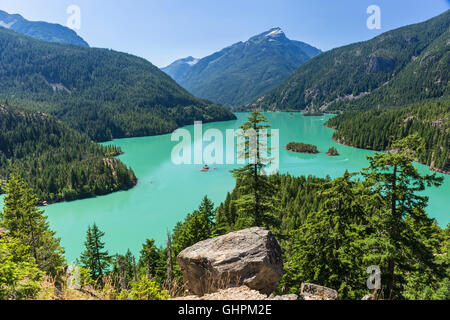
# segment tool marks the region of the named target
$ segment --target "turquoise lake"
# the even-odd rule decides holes
[[[138,256],[142,243],[148,238],[154,238],[160,245],[164,244],[168,232],[190,212],[197,208],[205,194],[218,205],[225,199],[227,191],[232,191],[235,182],[229,170],[237,166],[229,165],[212,165],[218,169],[207,172],[201,172],[202,165],[174,165],[171,160],[172,148],[179,142],[171,142],[171,134],[158,136],[115,140],[111,143],[121,147],[124,152],[119,158],[133,169],[139,180],[138,185],[130,190],[90,199],[55,204],[44,208],[52,229],[56,230],[66,251],[67,262],[73,261],[82,253],[87,227],[95,222],[105,234],[104,240],[110,254],[125,253],[128,248]],[[341,145],[332,141],[332,130],[323,125],[332,115],[317,117],[305,117],[298,113],[265,113],[273,129],[279,129],[280,137],[280,173],[288,173],[292,175],[315,175],[321,177],[328,175],[334,178],[343,174],[345,170],[356,171],[368,166],[367,155],[373,155],[373,151],[358,149]],[[450,214],[448,198],[450,194],[450,177],[446,175],[444,183],[440,188],[427,189],[426,193],[430,198],[428,212],[430,216],[436,218],[441,226],[445,227],[450,221]],[[313,155],[292,153],[282,148],[292,141],[302,142],[316,145],[321,153]],[[247,119],[248,113],[238,113],[236,121],[210,123],[203,125],[203,132],[211,128],[219,129],[225,135],[225,129],[236,129]],[[333,145],[341,154],[337,157],[329,157],[325,153]],[[422,173],[431,171],[425,166],[416,164]],[[193,138],[193,126],[184,127],[191,132]]]

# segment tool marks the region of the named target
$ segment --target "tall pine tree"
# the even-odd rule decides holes
[[[430,237],[433,231],[433,222],[427,215],[425,210],[429,198],[420,194],[428,186],[439,186],[443,180],[435,175],[421,175],[412,162],[422,150],[424,146],[423,140],[417,135],[411,135],[393,144],[393,152],[378,153],[368,158],[371,165],[362,172],[372,190],[384,199],[386,206],[381,210],[377,210],[377,215],[371,220],[372,224],[379,232],[372,234],[371,245],[369,252],[378,252],[382,254],[373,254],[371,260],[382,268],[382,275],[383,285],[382,296],[387,299],[402,298],[401,294],[405,280],[405,273],[411,270],[413,266],[433,267],[434,260],[431,248],[424,244],[428,233]]]
[[[82,254],[80,258],[82,265],[90,270],[90,274],[93,280],[101,279],[110,266],[110,257],[107,250],[105,250],[105,243],[100,239],[106,234],[100,230],[94,222],[93,227],[89,226],[87,231],[85,245],[85,250]]]
[[[0,225],[8,230],[13,237],[20,239],[23,244],[29,247],[30,252],[41,270],[51,274],[56,274],[58,270],[64,264],[64,251],[60,244],[60,239],[55,237],[55,232],[50,230],[48,220],[43,214],[44,212],[36,207],[38,199],[32,190],[20,176],[12,175],[6,185],[6,196],[4,200],[4,210],[0,214]]]
[[[246,122],[239,128],[243,130],[239,136],[241,141],[238,144],[238,158],[242,159],[249,162],[244,167],[232,170],[233,175],[236,179],[237,187],[242,195],[236,202],[238,214],[235,229],[240,229],[253,226],[269,227],[278,225],[279,221],[278,217],[275,213],[278,207],[276,199],[274,198],[275,192],[274,188],[269,182],[267,178],[264,174],[264,168],[270,164],[271,159],[264,156],[271,150],[263,136],[270,137],[267,131],[270,127],[265,116],[261,113],[257,111],[253,111]]]

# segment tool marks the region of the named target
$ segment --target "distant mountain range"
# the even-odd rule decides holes
[[[57,43],[75,45],[85,47],[89,47],[88,43],[78,36],[75,31],[61,25],[44,22],[40,22],[28,21],[18,14],[8,14],[7,12],[0,10],[0,26],[37,39]]]
[[[312,59],[301,66],[285,81],[279,86],[245,106],[243,109],[261,108],[267,110],[300,110],[311,108],[331,111],[349,109],[368,109],[373,107],[398,106],[434,98],[448,97],[450,92],[449,82],[450,64],[450,9],[442,14],[425,22],[404,27],[384,33],[371,40],[345,46],[328,51]]]
[[[194,95],[228,106],[237,106],[247,103],[281,83],[298,67],[313,57],[321,53],[320,50],[300,41],[289,40],[280,28],[275,28],[251,38],[245,42],[239,42],[211,55],[201,59],[190,57],[176,61],[162,70],[168,74],[182,86]]]
[[[79,47],[40,41],[0,27],[0,101],[33,109],[53,115],[75,129],[88,134],[91,139],[98,141],[104,141],[116,138],[144,136],[169,133],[180,126],[191,124],[197,119],[206,122],[228,120],[236,118],[229,110],[223,107],[195,97],[182,88],[166,74],[146,60],[132,55],[105,49]]]

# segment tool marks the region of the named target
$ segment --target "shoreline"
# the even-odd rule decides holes
[[[332,139],[335,142],[345,146],[357,149],[366,150],[376,152],[386,153],[387,152],[386,150],[382,151],[383,150],[378,150],[363,148],[356,147],[348,144],[342,141],[342,139],[335,139],[333,136]],[[450,175],[450,173],[449,171],[441,170],[436,168],[432,168],[432,167],[424,163],[417,161],[414,160],[414,162],[418,163],[425,166],[430,170],[434,172],[443,174]],[[327,128],[334,129],[332,130],[337,131],[333,128],[329,127],[324,124]]]

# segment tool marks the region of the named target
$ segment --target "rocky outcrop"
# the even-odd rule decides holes
[[[378,56],[372,56],[368,57],[365,64],[366,68],[366,73],[372,73],[385,72],[392,71],[395,67],[395,63],[396,62],[391,59]]]
[[[302,291],[299,295],[295,294],[290,294],[278,296],[271,294],[273,295],[268,296],[257,291],[244,286],[225,289],[220,290],[214,293],[203,295],[205,296],[195,296],[195,295],[179,297],[172,300],[280,300],[284,301],[307,300],[336,300],[338,299],[336,290],[312,284],[302,284]]]
[[[204,295],[204,296],[190,296],[180,297],[172,300],[267,300],[268,296],[263,294],[258,291],[251,289],[246,286],[240,286],[242,287],[237,287],[225,289],[220,290],[214,293]]]
[[[263,294],[268,295],[274,291],[283,273],[282,255],[280,245],[270,231],[256,227],[235,232],[200,242],[184,250],[178,255],[177,259],[183,275],[184,281],[190,293],[199,296],[225,289],[236,287],[244,285]]]
[[[300,299],[303,300],[338,300],[338,292],[335,290],[322,286],[309,283],[302,283],[301,288]]]
[[[302,300],[300,296],[293,294],[278,296],[272,295],[268,296],[259,292],[260,291],[253,290],[246,286],[242,286],[238,287],[230,288],[226,289],[222,289],[214,293],[204,295],[204,296],[190,296],[178,297],[171,300],[251,300],[259,300],[257,301],[266,300]]]

